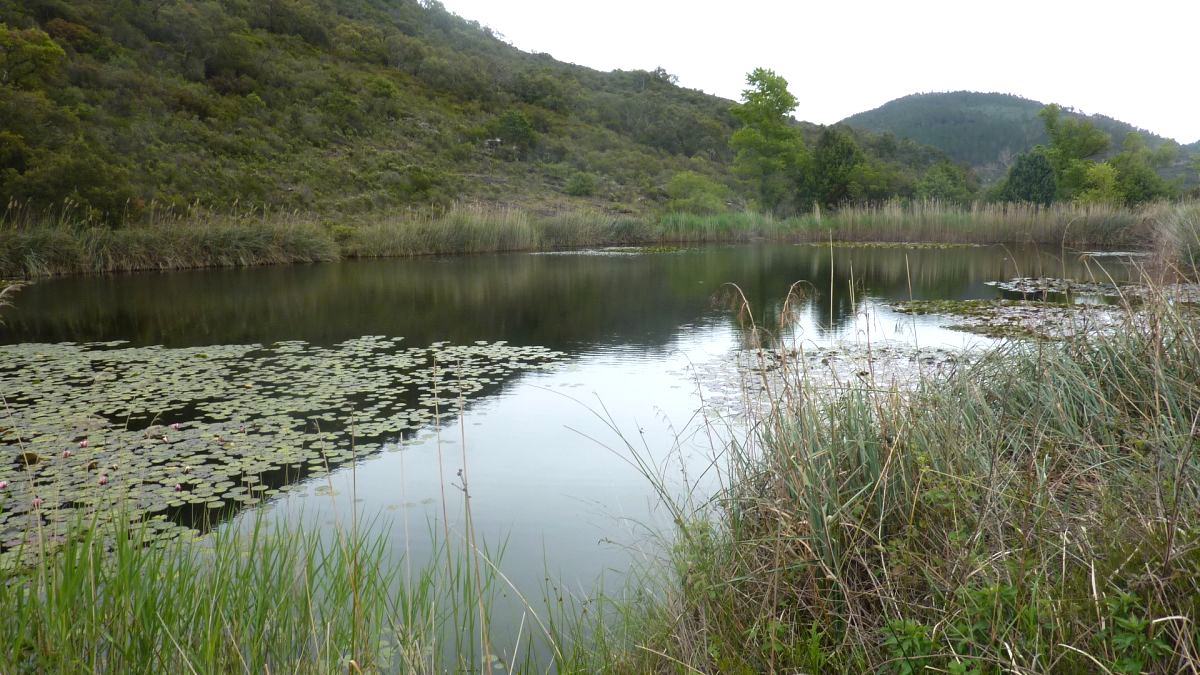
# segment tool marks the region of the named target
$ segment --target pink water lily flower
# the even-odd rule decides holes
[[[78,446],[81,448],[87,448],[89,445],[89,441],[86,439],[84,439],[79,442]]]
[[[181,484],[176,484],[173,489],[177,492],[183,491],[183,488]]]
[[[72,456],[73,452],[69,450],[65,450],[64,452],[63,450],[62,457],[64,458],[68,458]]]
[[[0,490],[6,489],[9,485],[8,481],[2,480],[0,480]]]
[[[99,485],[103,486],[107,484],[109,480],[107,475],[102,475],[99,479]]]
[[[35,496],[31,503],[34,508],[39,508],[45,501],[41,498]]]
[[[177,431],[181,429],[182,427],[181,423],[175,422],[177,423],[171,423],[170,428]]]

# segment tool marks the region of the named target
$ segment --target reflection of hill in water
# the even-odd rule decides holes
[[[56,342],[124,339],[137,344],[188,345],[264,343],[298,339],[321,345],[365,335],[403,336],[414,346],[445,339],[455,343],[499,340],[572,351],[610,343],[659,347],[668,344],[682,325],[700,320],[734,320],[726,314],[713,315],[713,295],[727,282],[739,284],[759,316],[777,316],[791,283],[804,280],[812,284],[808,294],[823,327],[838,329],[852,316],[850,286],[884,299],[908,299],[910,278],[914,299],[990,297],[995,293],[982,283],[1024,274],[1064,274],[1064,265],[1055,256],[1028,249],[1009,251],[999,248],[928,249],[838,248],[833,250],[832,304],[830,250],[815,246],[765,245],[692,249],[673,253],[619,256],[505,254],[438,259],[385,260],[271,268],[201,271],[53,280],[33,285],[21,294],[0,340]],[[1066,276],[1089,277],[1078,261],[1066,261]]]

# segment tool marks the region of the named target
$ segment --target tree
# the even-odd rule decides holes
[[[832,208],[842,205],[851,200],[856,190],[852,180],[858,167],[865,161],[863,153],[849,133],[833,126],[824,128],[814,150],[812,178],[813,184],[813,194],[823,207]]]
[[[1071,199],[1086,188],[1093,159],[1110,148],[1111,140],[1107,133],[1097,128],[1088,120],[1069,117],[1063,119],[1061,106],[1050,104],[1039,112],[1051,145],[1044,151],[1055,172],[1059,199]]]
[[[743,125],[732,134],[730,145],[736,154],[734,161],[734,171],[753,184],[759,207],[771,211],[782,210],[789,198],[794,198],[807,160],[807,152],[799,132],[790,124],[788,115],[797,105],[797,99],[789,93],[787,80],[768,69],[757,68],[747,76],[747,84],[751,86],[743,92],[743,102],[733,108],[732,113]]]
[[[1085,119],[1069,118],[1063,119],[1061,115],[1061,107],[1055,104],[1050,104],[1043,108],[1039,113],[1051,142],[1051,148],[1060,160],[1083,160],[1093,158],[1107,150],[1111,144],[1111,138],[1102,130],[1098,128],[1090,121]]]
[[[1001,196],[1005,201],[1025,202],[1048,205],[1055,199],[1058,188],[1054,169],[1043,148],[1039,147],[1029,152],[1019,155],[1009,171]]]
[[[43,31],[37,29],[17,30],[10,29],[6,24],[0,22],[0,85],[29,89],[40,88],[57,73],[66,57],[64,50]]]
[[[1075,196],[1075,201],[1082,203],[1105,204],[1119,204],[1123,200],[1118,184],[1117,170],[1107,162],[1089,163],[1087,168],[1081,188]]]
[[[489,125],[488,130],[510,147],[514,149],[517,158],[524,159],[537,143],[538,135],[529,119],[522,111],[513,109],[506,112]]]
[[[916,195],[921,198],[955,202],[967,202],[973,197],[974,190],[970,184],[967,172],[947,160],[936,164],[928,169],[917,184],[916,189]]]
[[[1139,134],[1130,132],[1123,143],[1122,151],[1111,159],[1109,163],[1113,167],[1115,186],[1119,194],[1119,201],[1131,206],[1172,196],[1174,189],[1156,172],[1155,167],[1171,161],[1173,147],[1163,146],[1166,150],[1150,151]]]

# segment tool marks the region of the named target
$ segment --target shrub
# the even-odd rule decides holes
[[[726,200],[729,192],[726,187],[703,175],[692,171],[685,171],[675,174],[667,184],[666,191],[669,197],[668,208],[674,211],[699,214],[723,213],[727,209]]]
[[[568,180],[564,188],[565,193],[572,196],[591,196],[596,192],[597,186],[597,180],[595,175],[584,172],[577,172]]]

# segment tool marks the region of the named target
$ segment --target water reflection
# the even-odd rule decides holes
[[[1120,259],[1086,263],[1073,255],[1031,248],[898,249],[771,245],[698,248],[643,255],[491,255],[51,280],[25,288],[0,331],[3,343],[128,340],[135,345],[191,346],[299,341],[328,346],[365,335],[402,336],[410,347],[441,341],[467,345],[478,340],[545,347],[566,353],[562,367],[546,373],[514,373],[489,384],[459,417],[429,426],[421,436],[385,445],[383,452],[298,489],[274,504],[277,514],[303,514],[318,524],[346,516],[351,497],[365,513],[393,513],[400,521],[393,544],[417,562],[430,552],[428,521],[442,516],[441,494],[450,494],[450,528],[462,532],[462,497],[453,484],[459,469],[470,466],[472,511],[480,536],[493,543],[507,541],[506,572],[529,597],[539,597],[546,572],[580,591],[603,573],[624,569],[646,530],[669,525],[646,478],[633,468],[618,432],[645,454],[667,484],[681,490],[703,473],[710,480],[719,475],[722,445],[694,417],[699,405],[693,367],[727,360],[748,338],[728,284],[736,284],[760,326],[790,339],[828,344],[884,339],[922,346],[962,346],[970,337],[940,328],[937,318],[898,315],[887,307],[894,300],[992,298],[1001,293],[984,282],[1034,275],[1122,279],[1127,272]],[[788,304],[788,290],[799,281],[804,299]]]
[[[403,336],[418,346],[444,339],[459,343],[483,339],[575,350],[602,345],[666,346],[682,326],[701,320],[737,322],[713,297],[727,283],[737,284],[765,325],[777,324],[791,283],[801,281],[820,330],[837,333],[853,320],[855,303],[867,299],[964,299],[997,296],[984,282],[1017,276],[1045,274],[1092,278],[1098,263],[1033,248],[898,249],[763,245],[699,248],[661,254],[619,256],[506,254],[437,259],[393,260],[250,269],[159,273],[51,280],[24,289],[0,333],[3,342],[128,340],[136,345],[181,346],[258,343],[297,339],[324,346],[364,335]],[[1124,270],[1119,259],[1102,262],[1117,276]]]

